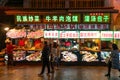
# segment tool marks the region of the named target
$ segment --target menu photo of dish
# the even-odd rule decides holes
[[[73,53],[69,51],[62,51],[61,53],[62,57],[61,61],[69,62],[73,62],[77,61],[77,55],[76,55]]]
[[[85,51],[80,51],[80,54],[82,54],[82,61],[90,62],[95,61],[99,61],[98,57],[98,53],[97,52]]]
[[[40,61],[41,59],[42,54],[41,51],[27,51],[27,53],[26,60],[29,61]]]
[[[16,61],[20,61],[25,60],[26,51],[18,50],[17,51],[13,51],[13,60]]]

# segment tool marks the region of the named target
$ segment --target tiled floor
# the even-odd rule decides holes
[[[19,65],[15,66],[9,66],[11,67],[4,66],[0,66],[0,80],[120,80],[119,76],[118,78],[119,72],[115,70],[112,70],[112,74],[110,78],[108,78],[104,76],[107,71],[107,70],[106,66],[60,66],[60,69],[55,71],[54,74],[50,74],[50,76],[49,76],[46,74],[47,72],[44,73],[43,77],[38,76],[38,72],[39,74],[41,70],[41,66],[39,65]]]

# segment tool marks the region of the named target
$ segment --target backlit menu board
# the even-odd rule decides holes
[[[57,30],[55,29],[60,30],[69,30],[73,29],[71,30],[77,29],[77,24],[46,24],[46,28],[52,30],[50,29],[54,29]]]
[[[69,51],[62,51],[61,54],[61,61],[68,62],[74,62],[78,61],[78,58],[80,58],[76,55],[78,54],[79,55],[79,53],[73,53],[75,52]]]
[[[82,56],[82,61],[88,62],[99,61],[100,61],[99,57],[101,57],[99,55],[101,54],[99,52],[89,51],[80,51],[80,53]]]
[[[98,31],[80,31],[80,38],[100,38],[100,32]]]
[[[60,31],[59,34],[60,35],[59,38],[79,38],[79,31]]]

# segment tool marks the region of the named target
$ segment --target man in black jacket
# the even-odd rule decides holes
[[[42,52],[42,58],[41,56],[42,60],[42,69],[40,74],[38,75],[41,76],[42,76],[45,70],[45,67],[47,67],[48,71],[48,76],[50,72],[50,64],[49,60],[50,48],[45,40],[44,45]]]

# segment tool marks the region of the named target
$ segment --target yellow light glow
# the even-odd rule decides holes
[[[9,29],[9,27],[4,28],[5,31],[8,31]]]

